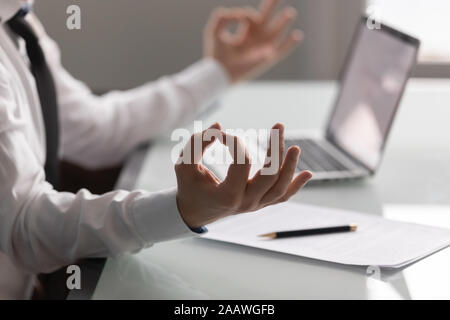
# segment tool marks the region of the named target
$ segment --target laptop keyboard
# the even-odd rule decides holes
[[[311,139],[299,139],[295,140],[286,140],[286,150],[291,146],[296,145],[300,147],[302,151],[300,160],[298,166],[298,170],[307,170],[315,172],[348,171],[346,170],[350,170],[334,157],[325,149],[313,140]]]

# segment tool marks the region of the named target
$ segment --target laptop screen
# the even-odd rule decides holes
[[[378,166],[391,125],[411,70],[416,61],[419,41],[384,25],[377,29],[369,28],[364,17],[355,35],[352,48],[341,76],[341,86],[339,95],[327,129],[327,138],[353,158],[359,161],[373,172]]]

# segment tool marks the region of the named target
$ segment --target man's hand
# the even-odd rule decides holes
[[[260,169],[253,178],[249,179],[249,174],[251,165],[249,157],[244,146],[238,138],[222,132],[220,125],[216,123],[208,129],[200,133],[194,134],[184,149],[175,167],[178,185],[177,204],[181,215],[187,225],[192,228],[201,227],[222,218],[236,214],[255,211],[267,206],[286,201],[304,186],[312,176],[310,172],[303,171],[293,180],[301,150],[297,147],[290,147],[283,160],[284,148],[284,127],[279,123],[272,128],[270,140],[278,136],[278,150],[272,150],[278,153],[279,161],[274,161],[279,165],[276,174],[270,175],[263,175]],[[226,179],[222,182],[209,170],[200,163],[204,151],[218,138],[227,145],[233,156],[233,162],[229,167]],[[270,141],[266,159],[274,159],[271,148],[272,144]],[[265,166],[271,165],[267,160]],[[198,149],[194,146],[199,143]]]
[[[262,73],[288,55],[303,39],[303,34],[300,30],[288,31],[297,14],[296,10],[291,7],[285,8],[275,15],[275,8],[280,0],[262,0],[259,10],[252,8],[219,8],[214,11],[205,29],[204,42],[204,55],[215,59],[223,65],[233,83],[253,78]],[[233,23],[237,23],[237,30],[234,34],[227,28]]]

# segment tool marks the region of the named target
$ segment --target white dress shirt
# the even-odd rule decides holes
[[[31,291],[31,282],[36,273],[49,272],[82,258],[115,256],[125,252],[135,252],[157,242],[195,235],[183,221],[177,209],[175,189],[152,193],[144,191],[116,191],[101,195],[94,195],[83,189],[76,194],[56,191],[46,182],[43,167],[45,160],[45,130],[36,85],[27,65],[27,60],[22,41],[14,43],[5,24],[0,24],[0,298],[29,298]],[[218,97],[230,83],[222,67],[214,60],[204,59],[180,73],[126,92],[112,92],[100,97],[93,95],[83,83],[74,79],[61,65],[59,48],[47,35],[36,18],[30,14],[28,19],[38,34],[56,83],[59,105],[59,118],[61,129],[61,157],[88,168],[96,168],[110,166],[120,163],[137,145],[168,131],[183,122],[192,120],[197,111]]]

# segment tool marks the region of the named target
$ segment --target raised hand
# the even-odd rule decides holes
[[[203,226],[225,217],[236,214],[255,211],[267,206],[286,201],[301,189],[312,176],[310,172],[303,171],[297,177],[293,178],[300,154],[300,149],[296,147],[290,147],[284,158],[284,127],[280,124],[275,125],[271,132],[271,140],[278,136],[278,143],[273,144],[270,141],[269,146],[277,145],[276,150],[268,149],[265,167],[271,166],[274,160],[276,167],[274,173],[269,175],[265,174],[263,169],[257,172],[253,178],[249,179],[250,167],[250,159],[245,147],[237,137],[229,135],[221,131],[220,125],[216,123],[208,129],[200,133],[194,134],[184,149],[175,167],[178,185],[177,204],[181,215],[187,225],[193,228]],[[221,181],[209,170],[200,163],[204,151],[217,139],[227,146],[233,157],[233,162],[230,166],[225,180]],[[195,148],[196,142],[199,147]]]
[[[250,7],[242,8],[219,8],[214,11],[205,29],[204,42],[204,55],[215,59],[223,65],[233,83],[253,78],[259,75],[288,55],[303,39],[303,33],[299,30],[289,31],[290,27],[297,15],[296,9],[290,7],[284,8],[276,14],[275,13],[279,0],[263,0],[258,10]],[[233,23],[237,23],[237,30],[234,34],[229,31],[229,26]]]

